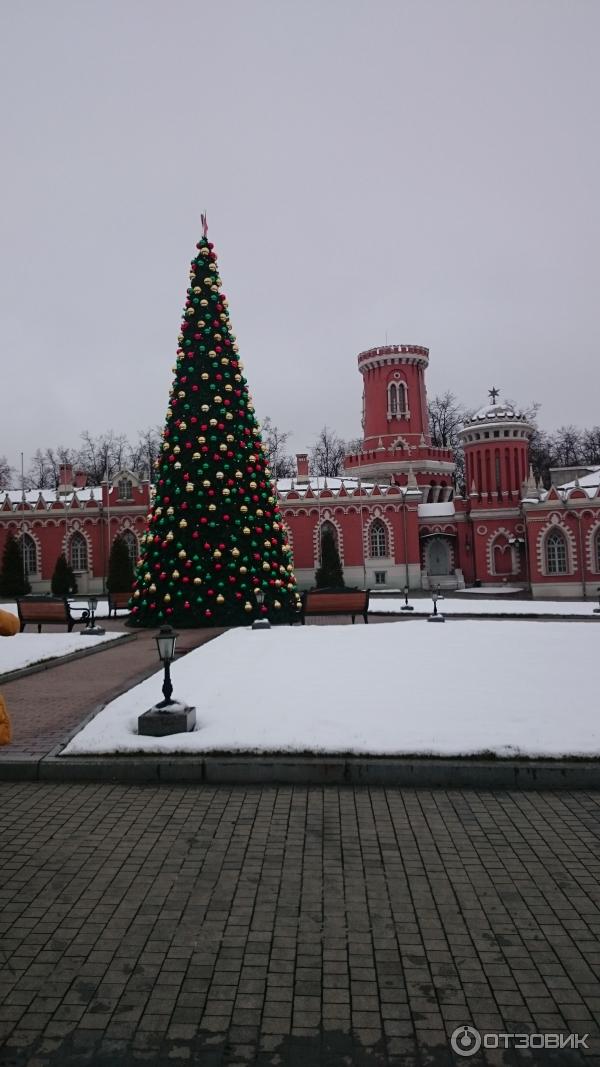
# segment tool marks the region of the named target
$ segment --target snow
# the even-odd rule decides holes
[[[598,602],[523,600],[502,600],[478,598],[472,601],[465,598],[445,597],[438,602],[438,610],[447,615],[508,615],[593,616],[593,609],[598,606]],[[404,602],[404,598],[400,599],[391,598],[383,599],[370,597],[370,611],[380,614],[398,614]],[[411,599],[409,593],[409,604],[413,605],[415,614],[424,614],[429,615],[432,611],[432,600],[428,597]]]
[[[411,624],[275,627],[268,631],[233,629],[175,662],[171,669],[175,698],[196,706],[197,726],[194,732],[154,738],[137,735],[137,718],[161,698],[162,676],[159,672],[109,704],[67,745],[62,756],[121,753],[293,752],[455,756],[494,753],[502,757],[600,756],[600,719],[597,712],[597,679],[593,665],[597,661],[598,633],[593,626],[550,622],[468,622],[435,626],[417,619]]]
[[[82,637],[81,632],[74,632],[70,634],[60,633],[23,633],[8,637],[0,637],[0,677],[4,674],[48,660],[55,659],[121,638],[122,634],[113,632],[100,636]]]
[[[443,501],[445,502],[427,503],[418,505],[418,513],[419,517],[455,516],[455,506],[453,501]]]

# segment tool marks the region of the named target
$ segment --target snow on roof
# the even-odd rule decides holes
[[[597,489],[600,484],[600,466],[594,468],[590,468],[590,472],[578,478],[562,484],[558,487],[560,491],[568,491],[579,487],[587,491],[589,489]]]
[[[454,501],[443,501],[445,502],[423,503],[418,505],[418,513],[419,517],[424,517],[431,518],[439,516],[440,517],[455,516],[455,508]]]
[[[338,492],[343,486],[349,493],[355,491],[359,486],[359,479],[350,477],[348,478],[312,476],[306,481],[300,481],[296,478],[281,478],[277,480],[277,487],[278,493],[283,494],[293,491],[303,495],[309,488],[313,491],[327,489]],[[369,490],[373,489],[373,483],[361,481],[360,485],[363,490]],[[382,485],[382,489],[388,488]]]
[[[24,499],[26,503],[32,506],[36,505],[40,497],[45,503],[50,504],[54,503],[58,500],[62,502],[71,502],[75,496],[80,502],[100,498],[102,493],[102,487],[92,487],[88,486],[59,493],[54,489],[39,489],[31,490],[11,489],[0,492],[0,505],[6,496],[14,506],[18,506]]]
[[[465,425],[471,424],[477,422],[502,421],[514,420],[527,421],[525,415],[509,402],[505,401],[500,401],[495,404],[487,404],[482,407],[472,416],[465,421]]]

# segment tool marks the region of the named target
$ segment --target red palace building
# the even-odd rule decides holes
[[[357,364],[363,379],[363,439],[359,450],[346,456],[342,478],[311,478],[306,454],[297,455],[297,477],[278,481],[278,493],[300,588],[311,586],[319,563],[323,530],[331,529],[343,564],[346,584],[372,588],[459,589],[474,585],[516,585],[537,598],[595,596],[600,582],[600,467],[563,472],[565,482],[544,490],[535,483],[529,464],[529,440],[533,430],[526,417],[491,390],[491,402],[479,410],[461,429],[468,495],[460,497],[455,490],[455,466],[452,451],[433,446],[428,423],[425,375],[429,361],[429,349],[414,345],[388,345],[361,352]],[[151,485],[125,470],[101,487],[87,488],[83,475],[63,466],[57,491],[10,491],[0,498],[0,552],[9,531],[19,539],[33,592],[47,592],[58,555],[64,551],[76,574],[80,593],[101,592],[105,586],[110,547],[117,533],[125,538],[135,558],[150,502]]]

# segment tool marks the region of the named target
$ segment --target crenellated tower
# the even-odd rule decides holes
[[[362,352],[358,355],[358,368],[363,377],[362,446],[359,452],[346,456],[344,466],[347,474],[360,475],[384,483],[407,484],[409,476],[414,476],[425,500],[447,500],[453,496],[454,459],[450,450],[432,446],[429,427],[425,373],[429,363],[429,350],[421,345],[382,345]]]
[[[520,499],[522,487],[528,476],[529,466],[529,442],[534,429],[525,416],[507,401],[497,402],[498,392],[495,388],[490,391],[491,402],[483,407],[465,423],[460,433],[460,438],[465,452],[465,479],[467,491],[473,504],[485,506],[494,505],[512,506]]]

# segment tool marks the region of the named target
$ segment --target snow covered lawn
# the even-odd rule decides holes
[[[598,606],[598,600],[585,602],[579,601],[557,601],[482,599],[473,600],[451,596],[438,601],[438,610],[447,615],[507,615],[588,616],[594,616],[594,608]],[[370,596],[369,612],[380,614],[399,614],[404,601],[404,597],[396,599]],[[417,598],[411,599],[409,595],[409,603],[415,608],[412,614],[429,615],[433,609],[433,604],[430,598]]]
[[[597,666],[600,632],[593,624],[471,621],[437,626],[417,619],[411,624],[281,627],[266,631],[235,629],[181,658],[172,668],[175,698],[197,706],[197,731],[159,739],[137,736],[137,716],[161,699],[162,673],[158,673],[111,703],[70,742],[63,754],[120,753],[285,752],[460,755],[493,752],[501,756],[600,755]]]
[[[58,658],[123,637],[118,633],[108,633],[104,636],[84,637],[78,631],[71,633],[54,633],[50,634],[24,633],[9,637],[0,637],[0,677],[5,674],[40,662]]]

